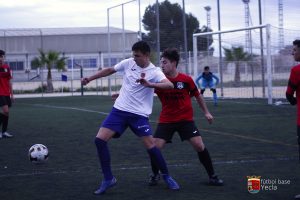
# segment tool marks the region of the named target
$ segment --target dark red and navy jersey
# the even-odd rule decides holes
[[[159,119],[159,123],[173,123],[181,121],[193,121],[193,110],[192,105],[191,98],[199,96],[200,94],[192,78],[186,74],[180,73],[174,78],[166,77],[174,84],[174,89],[162,90],[156,89],[155,91],[159,98],[162,104],[162,110]]]
[[[10,96],[11,93],[10,88],[10,79],[12,78],[11,73],[11,71],[8,65],[6,64],[2,64],[4,65],[0,66],[0,96]]]
[[[288,84],[286,92],[286,95],[289,101],[294,104],[297,104],[297,125],[300,126],[300,64],[295,66],[291,69],[291,70]],[[293,103],[294,95],[295,92],[296,94],[296,102]]]

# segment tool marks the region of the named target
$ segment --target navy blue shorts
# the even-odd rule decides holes
[[[103,127],[107,128],[116,132],[116,133],[113,137],[117,138],[121,136],[128,127],[139,137],[152,135],[152,130],[149,123],[149,119],[146,117],[132,113],[124,111],[119,110],[113,107],[112,110],[105,120],[102,123],[101,127]]]

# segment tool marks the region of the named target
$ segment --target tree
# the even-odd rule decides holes
[[[182,50],[184,47],[184,43],[183,18],[182,13],[183,11],[181,7],[178,3],[171,4],[168,0],[164,0],[166,1],[159,3],[159,7],[160,39],[160,49],[161,51],[168,47],[175,47]],[[143,39],[149,43],[154,50],[157,44],[157,37],[156,8],[156,4],[152,4],[154,5],[149,5],[146,9],[142,20],[144,28],[149,33],[143,34]],[[186,15],[187,44],[188,50],[192,50],[192,44],[193,36],[192,38],[193,33],[205,32],[212,29],[203,28],[199,29],[199,23],[196,17],[195,17],[190,13]],[[210,40],[207,40],[207,37],[198,38],[198,50],[201,51],[205,50],[206,52],[208,46],[212,43],[212,36],[210,36]],[[209,45],[207,45],[207,41],[209,41]]]
[[[232,47],[231,49],[223,47],[225,55],[225,60],[230,63],[231,62],[233,62],[235,65],[234,84],[236,87],[240,86],[240,64],[243,62],[251,60],[253,56],[244,51],[243,47],[241,46],[237,47]]]
[[[46,53],[42,50],[40,48],[39,53],[40,55],[36,57],[31,61],[31,65],[32,69],[42,68],[44,65],[47,69],[47,92],[53,92],[54,88],[53,89],[52,76],[51,70],[55,68],[56,69],[60,71],[61,70],[65,70],[65,61],[67,58],[63,56],[61,58],[59,53],[55,51],[51,51],[51,50]]]

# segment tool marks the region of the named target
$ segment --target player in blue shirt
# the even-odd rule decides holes
[[[209,66],[205,66],[204,68],[204,72],[195,80],[197,81],[195,81],[199,89],[200,87],[201,89],[201,94],[203,95],[206,88],[210,88],[210,89],[213,93],[213,98],[215,107],[217,105],[217,101],[216,84],[217,86],[219,82],[219,78],[213,74],[210,70]],[[200,83],[201,80],[201,85]]]

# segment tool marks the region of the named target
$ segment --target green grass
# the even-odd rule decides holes
[[[130,200],[139,199],[175,200],[184,199],[188,200],[247,199],[292,199],[300,190],[300,178],[296,139],[296,108],[288,105],[278,106],[270,106],[266,104],[266,100],[255,99],[249,100],[221,100],[218,107],[214,107],[209,100],[207,104],[215,119],[214,123],[210,125],[206,122],[201,111],[195,106],[195,120],[202,134],[205,143],[213,159],[216,172],[226,182],[224,187],[214,187],[206,185],[207,175],[202,165],[200,165],[196,154],[187,142],[182,143],[177,135],[173,138],[173,143],[166,146],[163,153],[169,165],[169,170],[181,187],[180,191],[169,191],[163,182],[154,187],[148,187],[147,180],[150,172],[148,156],[140,140],[129,130],[119,139],[112,139],[109,143],[112,159],[112,170],[118,181],[118,185],[102,196],[93,196],[92,192],[96,189],[102,178],[94,143],[94,138],[102,121],[111,109],[113,102],[109,97],[91,96],[83,97],[64,97],[17,99],[11,110],[9,131],[16,136],[12,139],[0,139],[0,200],[31,200],[40,199],[45,200],[70,199],[74,200],[101,199],[109,200],[114,199]],[[248,175],[258,175],[265,179],[283,179],[292,181],[289,185],[277,185],[277,191],[261,191],[257,194],[250,194],[247,190],[247,179]],[[46,144],[50,152],[49,160],[45,164],[35,165],[28,160],[27,152],[30,146],[36,143]],[[161,106],[155,98],[153,113],[150,118],[154,130]]]

